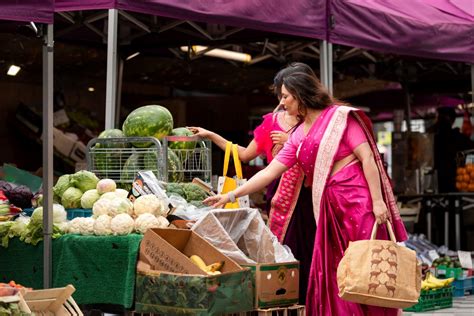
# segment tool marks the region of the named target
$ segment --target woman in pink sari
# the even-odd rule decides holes
[[[317,226],[308,290],[306,294],[307,315],[397,315],[400,310],[350,303],[339,298],[336,275],[337,267],[350,241],[369,239],[372,227],[375,221],[392,226],[398,241],[405,240],[407,235],[395,203],[388,177],[383,167],[372,132],[370,120],[360,111],[337,102],[322,86],[317,78],[303,73],[294,73],[284,78],[281,93],[282,97],[281,102],[289,113],[300,115],[303,122],[291,135],[284,147],[269,166],[250,179],[246,184],[227,194],[208,198],[205,202],[219,208],[226,203],[261,188],[292,166],[299,165],[305,174],[305,185],[311,187],[312,197],[312,208],[307,210],[314,216]],[[377,239],[388,239],[385,229],[378,229]]]
[[[269,215],[268,223],[269,227],[283,245],[288,245],[296,259],[300,261],[299,288],[300,293],[306,293],[311,265],[316,227],[315,220],[311,213],[306,211],[312,206],[311,188],[303,186],[304,174],[300,166],[296,164],[268,184],[266,192],[267,207],[266,211]],[[298,121],[297,114],[291,115],[279,104],[274,112],[263,116],[263,121],[254,131],[254,140],[245,148],[239,146],[239,157],[242,161],[246,162],[264,153],[269,164],[282,148],[288,137],[296,128]],[[295,62],[278,72],[274,79],[274,92],[281,101],[281,88],[285,77],[296,72],[302,72],[314,77],[315,75],[312,69],[306,64]],[[217,134],[198,127],[189,127],[196,135],[210,139],[221,149],[225,150],[227,140]],[[306,296],[301,296],[299,303],[304,305]]]

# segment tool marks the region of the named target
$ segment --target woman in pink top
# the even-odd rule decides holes
[[[405,240],[407,235],[395,203],[393,193],[376,146],[370,121],[363,112],[340,103],[331,96],[322,86],[317,78],[303,73],[294,73],[284,78],[281,93],[281,102],[289,114],[299,115],[303,122],[291,135],[283,148],[269,166],[250,179],[246,184],[231,192],[206,199],[205,203],[220,207],[238,197],[256,191],[295,165],[300,166],[305,176],[305,185],[311,187],[312,207],[304,211],[312,213],[317,226],[308,290],[306,294],[307,315],[397,315],[399,310],[352,303],[339,298],[336,275],[338,265],[350,241],[369,239],[375,221],[392,226],[398,241]],[[389,239],[385,229],[378,229],[377,239]],[[293,190],[290,184],[289,191]]]

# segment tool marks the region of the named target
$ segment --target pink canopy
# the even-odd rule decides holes
[[[470,0],[331,0],[330,15],[331,27],[328,33],[328,40],[333,43],[400,54],[439,59],[469,62],[474,64],[474,1]]]
[[[0,0],[0,20],[26,21],[30,21],[42,23],[53,23],[54,9],[54,0]]]

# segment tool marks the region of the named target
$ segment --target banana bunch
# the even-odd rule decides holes
[[[454,280],[454,278],[443,279],[439,279],[432,275],[432,273],[428,272],[427,273],[425,278],[422,282],[421,289],[424,290],[438,289],[446,287],[449,287]]]
[[[221,274],[221,270],[225,262],[224,261],[213,263],[209,265],[206,265],[206,264],[202,258],[197,255],[193,255],[189,257],[191,261],[202,270],[206,272],[207,274],[212,275],[216,275]]]

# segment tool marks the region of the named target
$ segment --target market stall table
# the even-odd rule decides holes
[[[136,266],[140,242],[143,236],[134,234],[123,236],[93,236],[65,235],[53,241],[53,287],[63,287],[69,284],[75,285],[76,291],[73,296],[77,304],[107,304],[120,305],[126,308],[132,307],[134,299],[134,292],[136,272]],[[18,238],[10,239],[9,248],[0,248],[0,282],[6,282],[13,280],[26,286],[38,289],[43,288],[43,250],[42,243],[34,246],[21,242]]]

